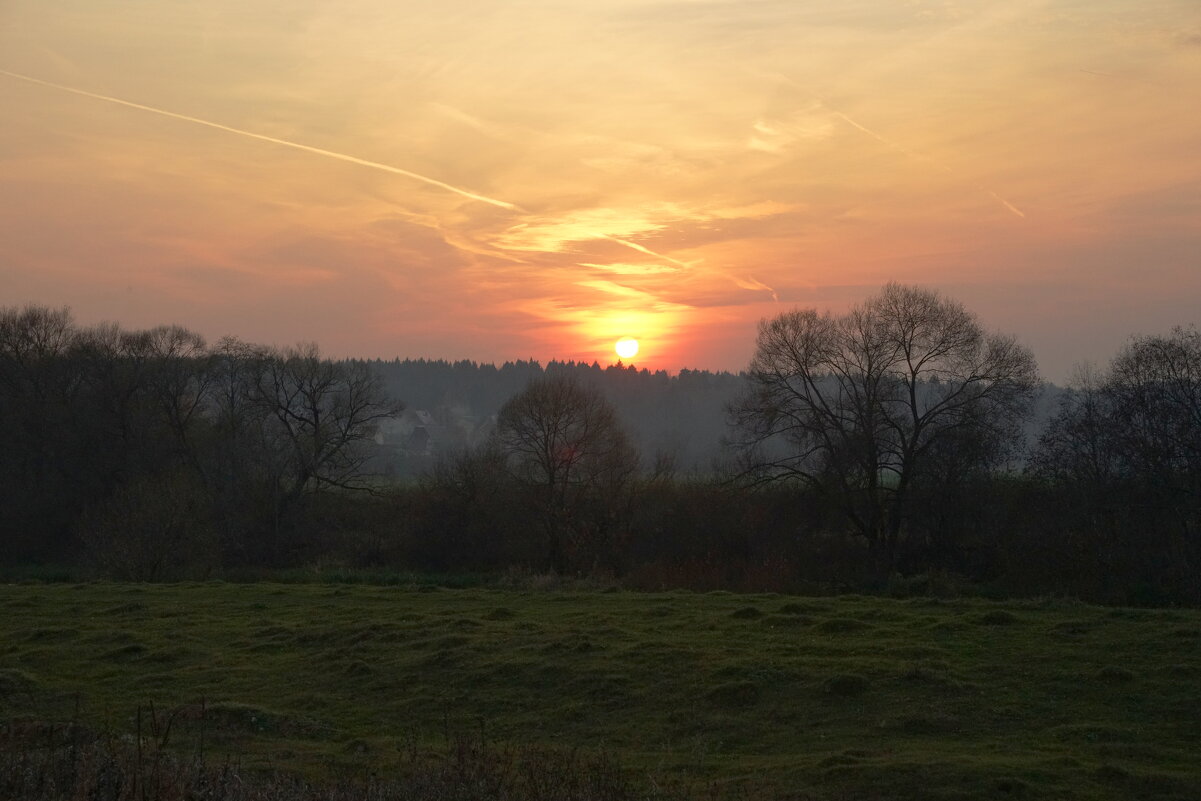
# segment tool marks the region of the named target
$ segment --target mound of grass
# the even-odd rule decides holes
[[[830,618],[822,621],[816,624],[815,628],[823,633],[830,634],[860,632],[872,629],[872,625],[863,621],[849,618]]]
[[[826,679],[822,685],[823,690],[829,694],[846,697],[857,696],[867,692],[871,685],[870,681],[866,677],[856,674],[837,674]]]
[[[28,631],[27,640],[34,642],[45,641],[60,641],[73,639],[79,636],[79,632],[77,629],[53,626],[49,627],[37,628]]]
[[[149,651],[145,646],[139,643],[131,643],[110,650],[100,655],[100,659],[115,661],[134,659],[143,656]]]
[[[948,668],[946,662],[931,662],[923,664],[914,664],[907,667],[900,675],[901,680],[905,682],[944,685],[950,681],[947,674]]]
[[[147,608],[145,604],[141,603],[122,603],[103,610],[102,614],[117,616],[121,616],[132,615],[145,612]]]
[[[217,731],[223,730],[227,733],[244,733],[258,735],[289,736],[320,736],[327,737],[335,731],[330,725],[302,715],[292,715],[248,704],[233,702],[222,702],[207,706],[203,712],[205,721]]]
[[[1052,632],[1058,636],[1069,637],[1077,637],[1085,635],[1097,629],[1099,625],[1099,621],[1091,620],[1071,620],[1057,623],[1052,627]]]
[[[813,622],[811,618],[804,615],[780,614],[767,616],[762,618],[763,625],[775,628],[798,628],[810,626]]]
[[[1134,743],[1137,739],[1137,735],[1133,728],[1091,723],[1064,724],[1052,728],[1047,732],[1057,740],[1068,742],[1107,743]]]
[[[1024,797],[1030,790],[1030,785],[1021,779],[1007,776],[996,779],[993,785],[997,791],[1007,797]]]
[[[883,727],[889,730],[910,735],[928,736],[947,735],[966,730],[966,725],[962,720],[949,715],[934,713],[906,715],[894,721],[885,721]]]
[[[33,676],[23,670],[9,668],[0,670],[0,699],[19,693],[28,693],[38,688],[38,683]]]
[[[778,610],[779,614],[792,615],[809,615],[825,613],[830,611],[830,606],[826,604],[810,602],[790,602],[781,605]]]
[[[707,698],[717,706],[726,707],[744,707],[751,706],[757,703],[761,695],[759,687],[753,683],[748,681],[723,683],[712,688],[707,694]]]
[[[1097,672],[1096,677],[1103,682],[1112,683],[1128,683],[1134,681],[1135,677],[1135,673],[1127,668],[1116,666],[1108,665],[1103,667]]]
[[[731,617],[738,619],[757,619],[762,617],[764,613],[756,607],[750,606],[738,609],[731,613]]]

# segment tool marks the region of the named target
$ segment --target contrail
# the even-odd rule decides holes
[[[513,211],[522,211],[517,205],[469,191],[435,179],[393,166],[359,158],[354,156],[260,134],[194,117],[117,98],[59,84],[0,69],[0,74],[23,81],[176,119],[243,136],[379,170],[406,177],[419,182],[445,190],[469,199]]]
[[[1009,210],[1016,215],[1022,218],[1026,218],[1026,214],[1008,201],[993,191],[977,185],[977,187],[985,191]]]
[[[788,84],[810,95],[815,102],[832,114],[858,130],[871,137],[888,147],[916,160],[923,161],[948,173],[954,175],[954,171],[949,167],[927,156],[910,150],[870,129],[826,103],[824,99],[788,76],[780,73],[761,73],[747,69],[751,74],[761,78],[766,77],[772,80]],[[1024,219],[1027,214],[992,190],[973,181],[972,185],[978,190],[989,195],[1014,215]]]
[[[832,114],[848,124],[880,142],[888,147],[901,153],[910,158],[924,162],[940,169],[949,174],[955,174],[950,167],[922,154],[912,151],[864,126],[845,114],[829,106],[818,98],[818,102]],[[994,191],[978,184],[972,184],[979,190],[991,196],[1010,212],[1019,217],[1024,219],[1026,214]]]
[[[637,243],[617,238],[600,232],[592,231],[591,234],[597,237],[611,241],[650,256],[661,259],[684,268],[689,268],[691,265],[660,253],[658,253]]]
[[[778,302],[779,300],[777,292],[769,286],[748,275],[745,279],[734,275],[727,276],[740,288],[757,291],[764,291],[769,292],[774,301]]]

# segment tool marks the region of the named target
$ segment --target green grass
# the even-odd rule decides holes
[[[909,601],[856,597],[800,599],[768,595],[461,589],[398,586],[208,583],[176,585],[0,585],[0,720],[65,720],[79,712],[92,726],[131,730],[138,707],[205,709],[210,748],[241,754],[244,761],[314,771],[363,763],[384,770],[407,742],[436,743],[466,730],[491,740],[607,753],[641,779],[754,798],[881,799],[1180,799],[1201,797],[1201,611],[1107,609],[1063,602]]]

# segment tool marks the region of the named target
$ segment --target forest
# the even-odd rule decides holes
[[[1059,595],[1118,605],[1201,605],[1201,331],[1188,327],[1131,338],[1106,366],[1083,369],[1067,390],[1043,382],[1032,354],[1011,336],[987,332],[963,305],[929,290],[892,284],[842,315],[799,309],[762,322],[752,363],[739,375],[682,369],[678,374],[582,363],[329,360],[315,346],[265,347],[227,338],[212,343],[176,325],[144,330],[77,325],[68,310],[32,306],[0,309],[0,412],[7,434],[0,456],[0,569],[10,576],[100,577],[144,581],[261,577],[299,570],[372,574],[407,571],[483,577],[522,574],[604,578],[634,589],[720,589],[798,593],[976,594],[993,597]]]

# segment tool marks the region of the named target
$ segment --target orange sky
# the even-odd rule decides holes
[[[0,304],[70,305],[83,323],[114,319],[132,327],[179,322],[212,337],[229,334],[264,343],[318,342],[330,355],[613,361],[613,342],[624,335],[641,339],[640,367],[740,369],[750,360],[757,320],[797,305],[840,310],[893,280],[936,287],[967,303],[989,327],[1011,332],[1033,347],[1047,377],[1064,381],[1075,361],[1106,361],[1129,336],[1201,321],[1201,4],[1195,0],[975,2],[894,0],[590,0],[397,2],[390,0],[168,3],[161,0],[3,0],[0,11]]]

